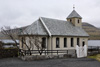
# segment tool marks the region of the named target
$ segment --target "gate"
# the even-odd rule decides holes
[[[76,50],[77,58],[80,58],[88,56],[87,55],[87,46],[86,45],[78,47],[80,46],[76,45]]]

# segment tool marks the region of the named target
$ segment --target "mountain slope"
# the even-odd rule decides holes
[[[100,38],[100,29],[88,23],[84,22],[82,24],[83,29],[90,35],[89,39],[92,40],[99,40]]]

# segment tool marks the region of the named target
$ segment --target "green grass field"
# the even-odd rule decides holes
[[[90,58],[95,59],[99,61],[100,61],[100,54],[96,54],[98,55],[88,56],[88,58]]]

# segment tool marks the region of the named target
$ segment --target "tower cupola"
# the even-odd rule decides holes
[[[67,21],[71,22],[74,26],[81,27],[82,27],[82,17],[74,10],[70,13],[72,14],[69,14],[68,18],[67,16]]]

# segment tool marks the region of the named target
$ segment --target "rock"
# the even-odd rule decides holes
[[[63,57],[66,58],[71,58],[73,56],[69,54],[64,54]]]
[[[59,57],[59,58],[63,58],[64,56],[64,54],[60,54]]]
[[[33,56],[32,56],[28,55],[30,56],[25,56],[21,57],[22,60],[29,61],[33,60]]]
[[[24,60],[28,61],[37,60],[42,60],[51,59],[64,58],[71,58],[73,56],[69,54],[61,54],[59,55],[30,55],[22,56],[21,59]]]
[[[48,59],[48,57],[47,59],[45,55],[35,55],[37,56],[33,59],[36,60],[43,60]]]

